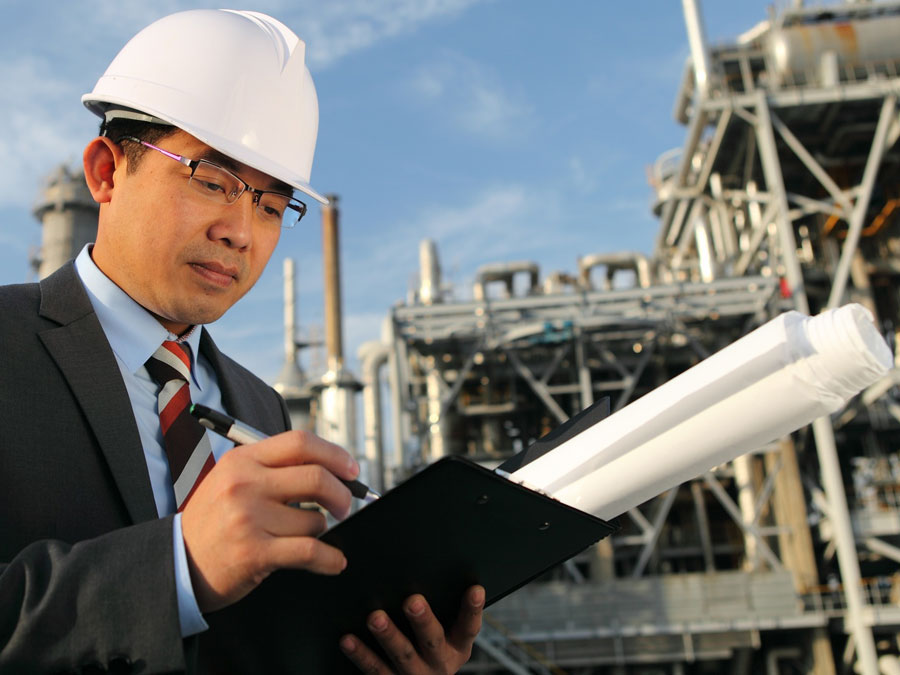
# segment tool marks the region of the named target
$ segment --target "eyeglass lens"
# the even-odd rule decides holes
[[[204,160],[200,160],[191,175],[190,184],[196,191],[211,199],[224,203],[233,203],[243,192],[247,185],[236,176],[228,171]],[[274,192],[253,190],[258,217],[264,222],[288,228],[293,227],[305,213],[305,205],[294,197]]]

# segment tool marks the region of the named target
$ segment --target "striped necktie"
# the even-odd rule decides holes
[[[212,468],[215,462],[205,428],[190,414],[191,401],[189,388],[190,370],[190,357],[187,345],[165,340],[145,365],[150,376],[161,388],[158,395],[158,408],[165,449],[173,482],[177,511],[181,511],[199,483]]]

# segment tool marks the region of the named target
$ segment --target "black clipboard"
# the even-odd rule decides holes
[[[485,586],[488,606],[614,531],[613,525],[511,481],[462,457],[450,456],[437,461],[322,535],[321,539],[342,549],[349,562],[343,574],[331,577],[290,570],[277,571],[237,605],[206,616],[213,630],[200,636],[201,641],[218,634],[214,649],[201,650],[213,656],[210,672],[321,673],[326,675],[358,672],[338,648],[339,637],[349,632],[375,646],[364,620],[375,609],[382,608],[406,631],[400,604],[412,593],[423,593],[443,625],[453,625],[464,590],[475,583]],[[228,634],[234,637],[220,642]]]

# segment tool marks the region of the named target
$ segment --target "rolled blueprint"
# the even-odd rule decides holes
[[[541,490],[570,505],[608,520],[651,498],[722,463],[760,447],[844,406],[853,396],[885,375],[892,365],[893,355],[873,325],[870,313],[859,304],[851,304],[811,318],[797,312],[784,313],[512,474],[512,479]]]

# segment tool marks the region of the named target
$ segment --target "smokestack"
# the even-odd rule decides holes
[[[359,455],[357,447],[355,396],[363,387],[344,366],[342,335],[339,252],[339,243],[337,195],[327,195],[330,204],[322,207],[325,330],[325,341],[328,360],[328,370],[317,385],[320,407],[316,420],[316,430],[319,436],[341,446],[358,457],[363,480],[369,479],[369,468],[363,456]]]
[[[294,261],[286,257],[283,268],[284,278],[284,337],[285,361],[273,388],[280,393],[285,400],[290,416],[293,429],[313,430],[315,422],[311,414],[312,391],[298,360],[299,347],[296,340],[297,330],[297,318]]]
[[[430,305],[441,300],[441,271],[435,242],[430,239],[425,239],[420,242],[419,249],[420,273],[420,281],[419,300],[425,305]]]
[[[329,370],[340,371],[343,365],[343,355],[342,332],[339,248],[339,222],[338,195],[325,195],[330,202],[322,208],[324,294],[325,343]]]

